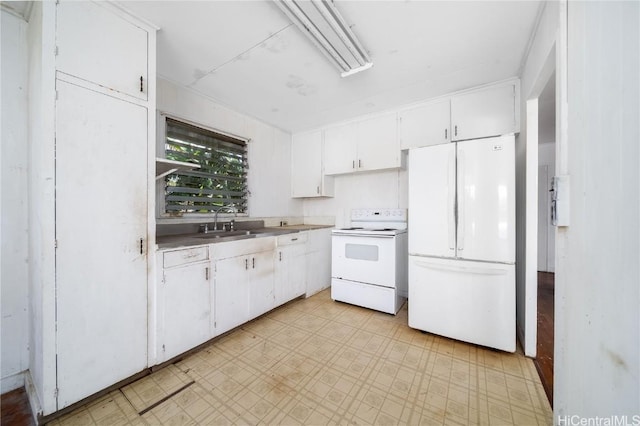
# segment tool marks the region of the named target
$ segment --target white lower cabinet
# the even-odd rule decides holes
[[[275,304],[278,306],[306,293],[306,245],[308,232],[302,232],[300,233],[285,235],[278,237],[275,261]]]
[[[164,270],[162,287],[162,300],[164,307],[164,314],[161,319],[163,332],[161,341],[162,359],[167,360],[209,340],[211,335],[211,327],[212,305],[211,301],[210,262],[204,262]]]
[[[330,287],[331,283],[331,228],[322,228],[308,231],[308,237],[306,259],[306,298],[324,289]]]
[[[237,326],[246,322],[250,319],[249,310],[249,287],[247,270],[248,260],[247,256],[239,256],[215,261],[215,334],[218,335],[232,329]]]
[[[155,310],[152,306],[151,326],[155,325],[156,332],[153,340],[156,350],[155,359],[150,363],[158,364],[169,360],[205,342],[211,338],[213,326],[213,277],[209,246],[198,246],[160,252],[157,257],[158,264],[161,268],[158,272],[158,283],[155,290]]]
[[[247,322],[299,296],[314,294],[330,285],[331,257],[331,228],[323,228],[273,237],[268,237],[160,251],[157,258],[161,268],[158,272],[158,282],[155,294],[155,346],[157,350],[155,365],[167,361],[207,341]]]
[[[214,335],[218,335],[234,328],[274,308],[274,268],[273,261],[275,242],[275,237],[262,237],[249,240],[243,240],[211,245],[215,252],[215,308]]]
[[[248,262],[249,304],[249,314],[251,320],[271,310],[276,306],[274,292],[274,274],[273,251],[252,254]]]

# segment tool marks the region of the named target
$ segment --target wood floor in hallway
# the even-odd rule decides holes
[[[551,405],[553,405],[553,378],[554,336],[554,273],[544,272],[538,272],[538,305],[537,328],[537,355],[534,363],[540,375],[541,381]]]

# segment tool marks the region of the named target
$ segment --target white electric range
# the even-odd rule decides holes
[[[407,225],[407,209],[353,209],[351,215],[351,227],[332,231],[332,271],[331,294],[333,300],[344,302],[396,315],[407,297],[407,270],[408,266]]]

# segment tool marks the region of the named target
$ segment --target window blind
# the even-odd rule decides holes
[[[218,210],[225,211],[235,210],[239,213],[247,213],[247,142],[166,117],[165,155],[167,159],[199,164],[201,169],[189,171],[180,171],[165,177],[165,211],[169,213],[210,213]]]

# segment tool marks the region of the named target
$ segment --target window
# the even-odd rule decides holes
[[[200,164],[200,170],[182,170],[165,177],[165,213],[210,213],[218,210],[241,213],[247,213],[247,143],[243,141],[166,117],[165,155],[167,159]]]

